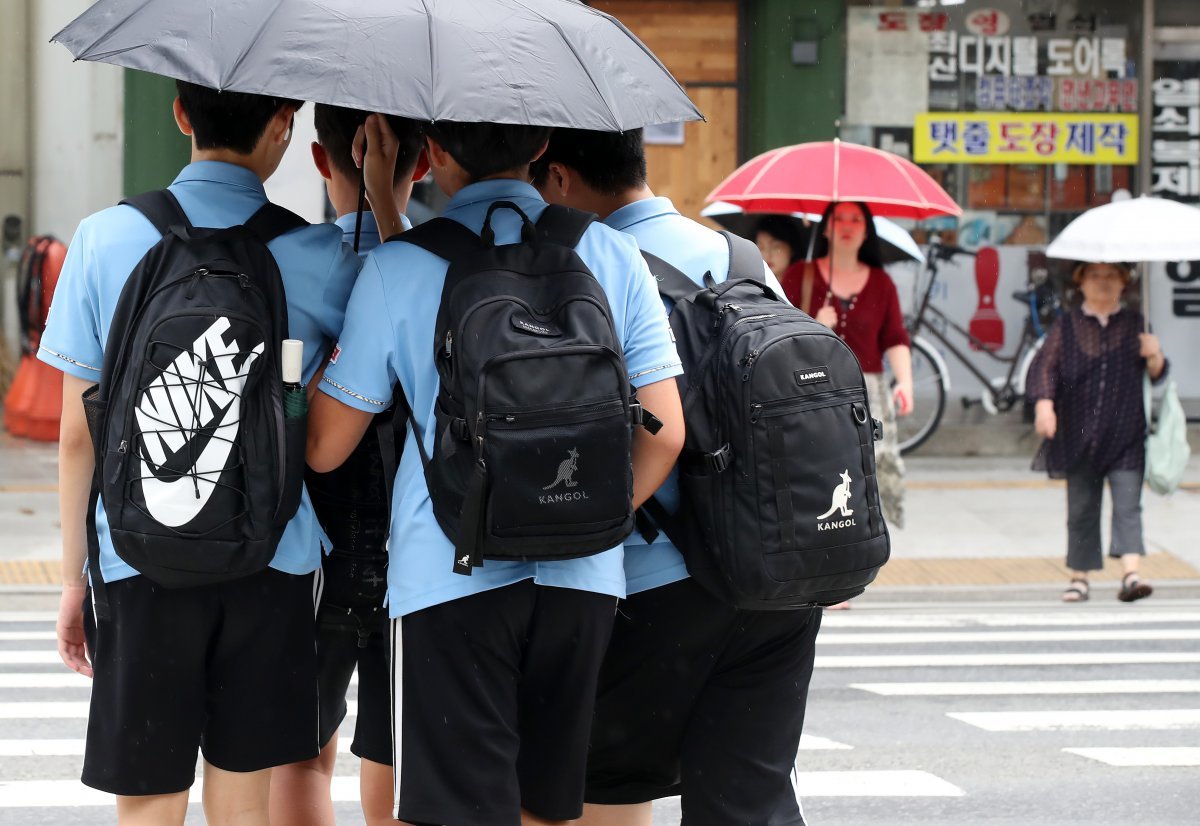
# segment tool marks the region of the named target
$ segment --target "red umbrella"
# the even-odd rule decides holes
[[[748,212],[822,212],[832,202],[855,201],[866,203],[874,215],[893,217],[924,218],[940,215],[959,216],[963,211],[929,175],[911,162],[892,153],[836,139],[830,142],[813,142],[774,149],[755,157],[738,168],[708,196],[708,201],[723,201],[739,205]]]

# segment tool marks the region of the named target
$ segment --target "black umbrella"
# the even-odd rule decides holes
[[[768,215],[777,215],[791,222],[802,240],[803,248],[796,251],[803,257],[813,240],[813,231],[820,225],[821,215],[797,213],[746,213],[739,207],[723,202],[716,202],[702,210],[701,214],[733,233],[754,240],[760,222]],[[924,262],[924,255],[909,233],[893,221],[882,217],[873,217],[881,260],[885,264],[908,261]]]
[[[53,37],[79,59],[110,63],[225,90],[277,96],[395,114],[425,121],[442,120],[560,126],[615,131],[655,124],[703,119],[683,90],[657,58],[615,18],[573,0],[181,0],[100,0]]]

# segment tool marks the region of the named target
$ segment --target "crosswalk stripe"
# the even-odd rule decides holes
[[[847,633],[819,634],[817,640],[818,645],[921,644],[1016,642],[1062,642],[1123,641],[1183,641],[1200,640],[1200,627],[1184,629],[1121,629],[1074,631],[1067,630],[1053,631],[992,631]]]
[[[1200,663],[1200,653],[1180,652],[1063,652],[1059,653],[1019,653],[983,654],[831,656],[818,653],[814,664],[817,669],[844,668],[912,668],[935,667],[1104,665],[1143,664],[1183,664]]]
[[[1123,731],[1128,730],[1179,730],[1200,728],[1200,709],[1160,709],[1144,710],[1113,709],[1076,711],[1066,710],[1011,711],[997,712],[949,712],[946,716],[991,732],[1013,732],[1075,730]]]
[[[0,651],[0,665],[35,665],[61,663],[61,659],[56,650],[15,650],[13,651]]]
[[[927,682],[867,683],[849,684],[853,688],[884,696],[1051,695],[1183,693],[1200,693],[1200,680],[1179,679],[1175,680],[1089,680],[1059,681]]]
[[[0,641],[33,641],[56,640],[56,633],[53,631],[28,631],[16,632],[0,631]]]
[[[11,739],[0,741],[0,757],[65,756],[79,756],[84,754],[85,739]],[[805,734],[801,738],[800,751],[841,750],[851,750],[851,746],[826,738]],[[337,742],[337,753],[342,754],[350,754],[353,737],[353,724],[354,718],[348,715]]]
[[[1063,751],[1118,767],[1200,767],[1200,747],[1096,747],[1094,748],[1064,748]]]
[[[57,622],[57,615],[55,612],[43,611],[0,611],[0,623],[34,622],[53,623]]]
[[[0,702],[0,719],[58,719],[87,718],[90,704],[86,701],[68,701],[66,702]],[[356,716],[358,703],[354,700],[347,700],[348,716]]]
[[[819,771],[798,773],[799,794],[805,798],[832,797],[959,797],[965,795],[962,789],[928,772],[912,770],[893,771]],[[114,796],[86,787],[77,780],[25,780],[21,781],[0,781],[0,808],[59,808],[113,805]],[[331,796],[334,803],[359,801],[359,779],[355,776],[335,776],[331,784]],[[189,795],[189,802],[198,805],[202,798],[203,779],[198,777]]]
[[[49,672],[19,672],[0,673],[0,689],[13,688],[77,688],[90,689],[91,683],[90,679],[76,672],[70,671],[64,666],[61,671]]]
[[[834,797],[955,797],[964,796],[964,790],[928,772],[916,770],[849,770],[845,771],[814,771],[797,773],[798,794],[803,798]]]
[[[1140,611],[1135,608],[1114,612],[1075,611],[1073,606],[1063,612],[1007,613],[974,614],[967,612],[948,614],[917,613],[905,615],[889,612],[856,614],[852,612],[826,612],[822,620],[822,633],[830,629],[877,628],[892,629],[998,627],[1027,627],[1042,628],[1080,626],[1167,624],[1179,623],[1200,624],[1200,611]]]
[[[76,756],[84,754],[85,741],[81,739],[31,739],[27,740],[0,740],[0,757],[62,756]]]

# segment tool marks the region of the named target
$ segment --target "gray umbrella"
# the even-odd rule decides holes
[[[188,0],[100,0],[53,37],[78,59],[100,61],[226,90],[271,95],[395,114],[422,120],[483,121],[583,128],[613,131],[703,118],[656,56],[615,18],[573,0]]]

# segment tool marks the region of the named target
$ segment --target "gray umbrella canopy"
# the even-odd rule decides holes
[[[615,18],[573,0],[173,0],[100,0],[51,39],[66,46],[77,59],[110,63],[220,89],[277,96],[395,114],[422,120],[482,121],[619,131],[655,124],[703,119],[684,91],[653,53]]]

